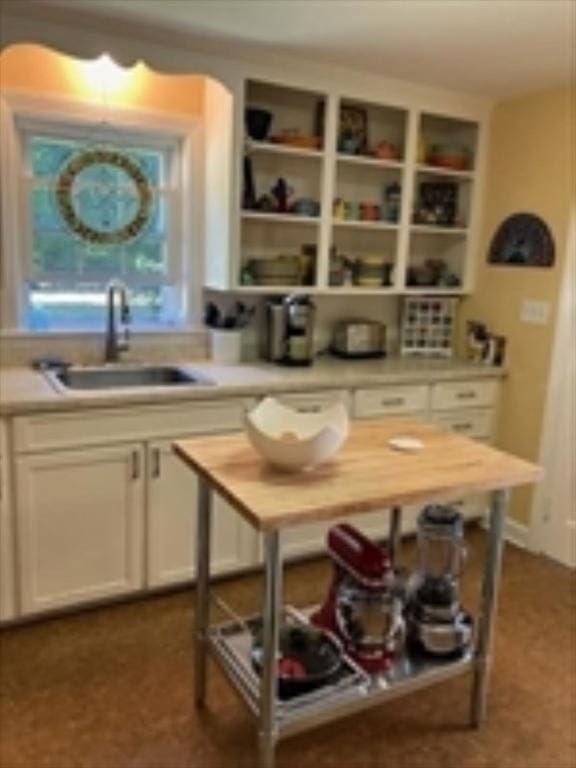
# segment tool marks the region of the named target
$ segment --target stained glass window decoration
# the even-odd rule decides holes
[[[27,245],[28,256],[24,273],[26,326],[34,330],[102,328],[106,286],[113,277],[123,279],[129,287],[134,325],[144,327],[174,327],[182,323],[182,257],[175,236],[176,222],[181,215],[180,188],[176,170],[180,151],[178,143],[168,139],[148,140],[144,137],[136,143],[126,134],[107,137],[101,142],[88,133],[25,131],[26,159],[24,181],[28,212]]]
[[[110,144],[99,146],[74,139],[46,136],[34,136],[30,142],[30,191],[32,264],[30,278],[41,279],[75,274],[106,279],[116,277],[137,280],[142,284],[156,284],[175,272],[168,255],[171,216],[174,206],[173,196],[166,183],[166,153],[161,149],[127,146],[117,147]]]
[[[104,245],[120,245],[136,239],[147,226],[151,215],[153,191],[145,172],[126,152],[107,148],[86,149],[73,156],[60,173],[57,179],[55,195],[59,213],[69,230],[82,239],[92,243]]]

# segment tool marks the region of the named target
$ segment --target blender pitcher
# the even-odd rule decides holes
[[[464,540],[464,529],[462,516],[453,506],[433,505],[424,508],[418,519],[417,543],[418,547],[418,567],[412,582],[408,607],[408,619],[409,633],[413,646],[431,655],[447,655],[460,652],[469,644],[471,637],[471,619],[462,609],[460,601],[460,579],[466,557],[467,550]]]

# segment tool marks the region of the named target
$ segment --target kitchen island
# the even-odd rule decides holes
[[[471,724],[479,726],[485,715],[494,620],[500,576],[504,524],[508,488],[537,481],[540,471],[535,465],[431,425],[408,419],[392,419],[354,424],[347,444],[334,460],[308,473],[286,474],[265,465],[249,445],[244,435],[209,437],[175,442],[175,451],[198,475],[197,593],[195,650],[196,664],[196,704],[202,705],[206,697],[206,655],[210,648],[259,720],[259,759],[261,768],[271,768],[275,761],[275,748],[279,739],[471,670],[474,680],[471,702]],[[491,491],[489,541],[475,643],[467,653],[452,661],[411,664],[409,658],[402,659],[389,672],[366,681],[355,679],[319,697],[307,698],[302,706],[286,707],[278,700],[276,660],[282,612],[282,565],[280,531],[313,521],[334,519],[380,509],[391,510],[391,540],[398,540],[401,509],[403,505],[454,501],[463,495]],[[262,676],[258,678],[247,661],[245,645],[237,641],[243,623],[236,622],[236,635],[229,625],[209,627],[210,569],[211,488],[216,490],[264,539],[265,561],[265,586],[262,612],[263,638]],[[425,447],[417,453],[401,453],[389,446],[389,439],[402,435],[420,439]]]

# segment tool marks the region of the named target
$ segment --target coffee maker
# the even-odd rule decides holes
[[[334,633],[341,641],[347,654],[369,674],[376,675],[386,672],[402,649],[404,642],[403,595],[403,581],[396,573],[390,558],[385,550],[348,524],[338,524],[329,529],[327,540],[328,550],[333,563],[333,576],[328,595],[323,605],[312,615],[311,620],[314,625]]]
[[[459,655],[469,647],[472,637],[472,619],[462,608],[460,600],[460,579],[465,558],[464,528],[462,515],[453,507],[440,505],[431,505],[424,508],[418,518],[417,540],[418,546],[418,567],[409,586],[409,598],[406,614],[409,644],[413,649],[426,655],[441,657]]]
[[[307,366],[312,364],[314,356],[314,334],[315,306],[307,295],[289,295],[269,300],[266,304],[266,336],[264,352],[264,357],[272,362],[290,366]]]

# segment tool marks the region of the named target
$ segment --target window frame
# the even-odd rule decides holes
[[[0,261],[0,334],[37,336],[86,334],[93,331],[79,328],[43,330],[33,330],[26,326],[26,284],[31,232],[28,222],[29,202],[26,198],[29,170],[26,166],[26,138],[30,133],[69,136],[86,134],[88,128],[92,136],[98,135],[95,127],[105,119],[110,122],[112,131],[116,129],[131,140],[151,146],[179,148],[170,164],[173,176],[179,183],[179,192],[170,222],[170,238],[178,250],[179,274],[174,274],[181,296],[181,322],[173,326],[141,326],[136,328],[137,333],[177,333],[200,324],[203,277],[203,197],[204,175],[202,122],[197,118],[142,109],[110,107],[60,96],[45,96],[4,89],[0,94],[0,172],[3,192],[1,202],[2,232],[2,255]]]

